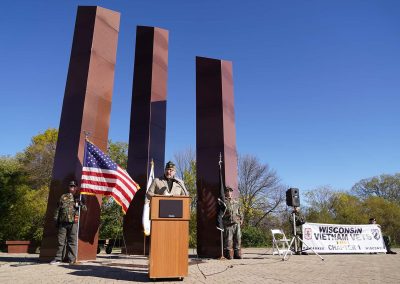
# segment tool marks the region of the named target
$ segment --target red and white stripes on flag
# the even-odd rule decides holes
[[[127,172],[114,162],[96,146],[90,142],[86,141],[83,167],[81,181],[81,194],[99,194],[113,197],[116,202],[121,206],[125,215],[135,194],[140,188],[138,184],[131,178]]]

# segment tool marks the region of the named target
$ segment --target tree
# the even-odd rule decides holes
[[[43,185],[39,189],[32,190],[29,185],[29,180],[20,161],[14,157],[0,157],[0,219],[3,220],[0,224],[0,242],[7,240],[15,240],[19,239],[26,240],[34,240],[38,241],[42,238],[45,213],[48,195],[48,185]]]
[[[27,179],[26,174],[23,169],[23,167],[19,160],[14,157],[1,156],[0,159],[0,220],[4,220],[0,224],[0,242],[4,242],[10,235],[8,231],[11,224],[10,222],[10,218],[12,215],[12,211],[15,206],[17,202],[21,197],[21,191],[18,189],[25,184]]]
[[[381,197],[371,196],[366,199],[363,202],[361,210],[362,214],[366,220],[372,217],[376,218],[378,223],[381,227],[383,234],[391,237],[394,244],[400,244],[400,204],[397,202],[393,202]]]
[[[27,174],[29,179],[29,183],[32,189],[38,189],[45,185],[49,185],[51,180],[55,153],[57,140],[58,136],[58,129],[49,128],[44,132],[37,135],[32,138],[31,143],[23,152],[17,156],[24,168]]]
[[[370,217],[375,217],[381,226],[383,234],[391,236],[394,243],[400,243],[400,205],[396,202],[390,201],[382,197],[372,196],[361,199],[357,196],[351,194],[347,192],[340,192],[333,190],[330,186],[325,186],[313,190],[305,194],[308,207],[306,211],[306,221],[311,222],[333,224],[367,224]]]
[[[123,213],[120,205],[116,203],[114,199],[110,197],[103,197],[102,202],[100,220],[100,227],[99,234],[100,239],[108,239],[115,238],[120,235],[121,235],[122,231],[122,225]]]
[[[108,142],[108,154],[114,162],[115,162],[122,167],[126,169],[127,165],[128,153],[128,143],[122,142],[112,142],[110,139]]]
[[[335,223],[342,224],[362,224],[367,222],[369,218],[363,214],[363,209],[365,206],[361,200],[355,196],[345,192],[340,192],[335,194],[334,201],[332,205],[333,209],[333,215]]]
[[[241,199],[244,218],[244,225],[253,225],[257,226],[267,215],[278,210],[284,199],[284,190],[275,171],[269,168],[268,164],[262,164],[255,156],[249,155],[245,155],[243,156],[239,156],[238,173],[239,190]]]
[[[196,213],[197,203],[197,198],[196,175],[196,166],[195,153],[191,148],[187,149],[174,154],[174,159],[176,163],[177,175],[182,178],[188,191],[191,198],[190,210],[189,233],[189,243],[190,247],[196,247],[197,243],[197,217]]]
[[[308,207],[306,211],[306,220],[310,222],[325,223],[334,223],[334,204],[337,197],[336,193],[331,187],[327,186],[323,186],[305,193],[306,204],[308,204]]]
[[[9,239],[17,239],[34,240],[38,241],[42,238],[45,213],[47,202],[55,151],[58,132],[56,129],[47,129],[46,131],[35,136],[31,139],[31,143],[23,152],[16,155],[16,157],[2,157],[0,163],[0,218],[5,221],[0,223],[0,242]]]
[[[17,201],[13,204],[5,226],[5,238],[9,240],[32,240],[38,242],[42,239],[44,222],[49,190],[49,186],[45,185],[38,189],[33,190],[26,185],[24,185],[17,188],[17,190],[19,197]]]
[[[19,197],[17,193],[17,188],[25,184],[27,180],[26,174],[23,170],[22,164],[16,158],[12,157],[1,156],[0,159],[0,214],[1,220],[4,220],[4,215],[2,214],[7,214],[12,205],[17,201]]]
[[[174,154],[174,158],[176,162],[176,166],[177,176],[182,178],[192,200],[191,205],[191,209],[195,211],[195,208],[197,199],[196,176],[196,162],[195,155],[194,151],[190,148]]]
[[[393,201],[400,203],[400,173],[395,173],[397,174],[391,175],[384,174],[377,176],[371,178],[363,179],[354,185],[351,190],[355,195],[360,197],[364,199],[371,196],[376,196],[384,198],[388,200]]]
[[[176,171],[178,176],[182,178],[184,177],[185,170],[186,172],[190,171],[192,166],[192,163],[195,163],[196,159],[195,153],[193,149],[189,147],[188,149],[174,153],[174,158],[176,165]]]

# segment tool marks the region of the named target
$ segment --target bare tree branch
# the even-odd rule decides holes
[[[257,157],[250,155],[245,155],[243,156],[239,156],[239,165],[238,169],[239,179],[239,190],[243,206],[244,222],[247,224],[252,223],[257,225],[269,214],[275,211],[283,201],[284,190],[275,171],[269,168],[268,164],[261,164]]]
[[[176,169],[178,177],[182,178],[183,180],[185,171],[189,171],[191,167],[191,163],[196,160],[195,152],[190,146],[188,149],[175,153],[174,154],[174,158],[176,165]]]

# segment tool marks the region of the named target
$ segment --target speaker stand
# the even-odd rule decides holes
[[[289,251],[294,247],[293,251],[294,249],[295,254],[299,252],[301,253],[302,252],[306,250],[310,250],[324,262],[324,258],[318,254],[315,250],[306,243],[297,235],[296,228],[296,219],[295,212],[292,212],[292,218],[293,222],[292,223],[294,235],[292,238],[290,243],[288,249],[283,256],[282,261],[286,261],[289,259],[288,254]],[[304,244],[307,248],[303,250],[302,248]],[[298,250],[298,244],[299,245],[299,249],[301,250]]]

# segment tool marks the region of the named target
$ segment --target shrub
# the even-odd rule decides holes
[[[242,246],[245,247],[262,247],[267,246],[269,242],[268,241],[267,233],[261,229],[256,227],[243,227],[242,230]]]
[[[191,212],[191,215],[189,225],[189,247],[192,248],[196,248],[197,246],[197,216],[195,212]]]

